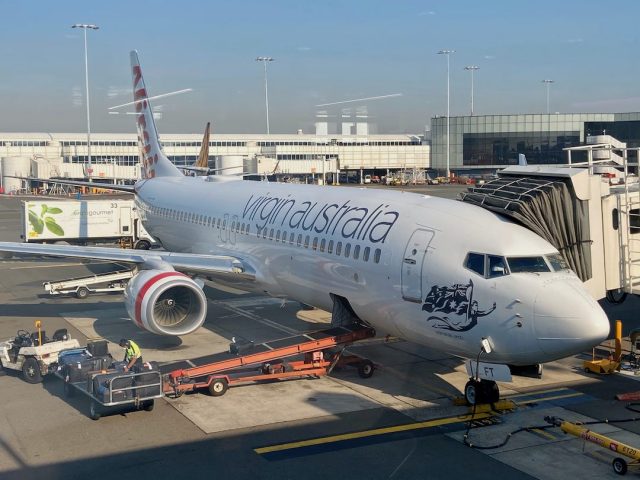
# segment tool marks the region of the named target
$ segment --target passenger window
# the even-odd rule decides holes
[[[333,253],[333,248],[334,242],[335,241],[331,240],[328,242],[327,251],[329,254]]]
[[[291,244],[295,243],[294,242],[295,235],[293,232],[290,234],[289,243]]]
[[[612,226],[614,230],[618,230],[619,226],[619,218],[618,209],[616,208],[615,207],[612,211]]]
[[[345,245],[344,256],[348,258],[350,254],[351,247],[350,243],[348,243]]]
[[[465,267],[470,270],[484,277],[486,272],[484,270],[485,266],[485,257],[483,254],[473,253],[469,253],[465,262]]]
[[[308,248],[309,247],[310,237],[311,236],[307,235],[305,237],[304,244],[304,248]]]
[[[323,252],[325,251],[326,241],[325,239],[322,239],[320,243],[320,251]]]
[[[353,258],[357,260],[359,257],[360,249],[360,245],[355,245],[354,247]]]
[[[375,250],[374,255],[374,261],[377,265],[380,261],[381,255],[381,248],[380,250],[379,248]]]
[[[362,256],[363,261],[368,262],[369,260],[370,251],[370,247],[365,247],[363,253],[363,258]]]
[[[236,222],[234,221],[232,222],[231,231],[234,231],[235,230]]]
[[[314,236],[312,246],[313,250],[317,250],[318,244],[318,238]]]
[[[297,246],[301,246],[302,244],[302,234],[298,234],[297,241]]]
[[[342,242],[340,241],[338,241],[336,245],[336,255],[340,256],[342,251]]]
[[[281,233],[281,231],[279,230],[277,230],[276,235],[276,241],[280,241]]]
[[[493,278],[506,275],[508,274],[506,263],[504,257],[490,255],[488,256],[489,264],[489,278]]]
[[[270,229],[269,235],[269,239],[272,240],[274,235],[274,229],[272,229],[274,228]]]
[[[263,236],[262,234],[263,239],[266,239],[267,237],[268,230],[267,228],[263,228]]]

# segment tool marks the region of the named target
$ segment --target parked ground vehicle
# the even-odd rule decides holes
[[[52,282],[44,282],[42,287],[51,295],[72,294],[81,299],[87,298],[92,293],[100,293],[123,292],[129,279],[131,279],[138,271],[134,269],[106,273]]]
[[[23,202],[21,238],[26,242],[42,243],[64,241],[73,244],[112,242],[118,242],[124,247],[148,249],[157,242],[148,234],[139,220],[133,200],[36,200]]]
[[[57,367],[59,353],[64,350],[79,347],[78,340],[70,338],[66,329],[57,330],[50,341],[47,337],[46,332],[39,329],[39,322],[36,322],[37,331],[32,333],[19,329],[15,337],[0,343],[0,363],[4,369],[17,371],[21,371],[24,379],[29,383],[38,383],[42,381],[43,376],[54,372]]]

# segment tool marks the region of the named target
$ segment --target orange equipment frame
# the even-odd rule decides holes
[[[163,388],[165,394],[178,396],[185,392],[208,388],[212,396],[224,395],[228,387],[240,383],[310,376],[320,376],[327,375],[335,365],[356,365],[362,377],[367,378],[371,376],[375,367],[372,362],[354,355],[343,356],[342,352],[346,346],[355,342],[375,336],[375,329],[361,325],[350,325],[331,328],[276,340],[257,345],[256,352],[194,367],[176,370],[164,375]],[[305,359],[285,362],[285,358],[303,355]],[[339,346],[343,347],[335,353],[327,353],[326,350]]]

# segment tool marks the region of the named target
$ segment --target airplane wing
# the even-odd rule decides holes
[[[0,252],[15,253],[24,255],[41,256],[50,256],[102,260],[152,266],[166,264],[183,273],[212,275],[229,274],[251,280],[255,279],[255,270],[242,259],[230,256],[181,253],[161,251],[125,249],[100,247],[84,247],[68,245],[47,245],[11,242],[0,242]]]

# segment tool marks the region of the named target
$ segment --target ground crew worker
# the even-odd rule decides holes
[[[125,348],[124,362],[126,362],[125,371],[130,370],[135,364],[140,366],[143,364],[141,351],[139,347],[133,340],[121,339],[119,343],[121,347]]]

